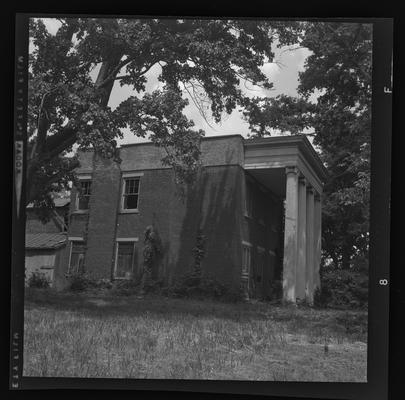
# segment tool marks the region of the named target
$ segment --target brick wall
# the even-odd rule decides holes
[[[87,248],[85,263],[87,271],[96,278],[111,278],[115,254],[116,238],[138,238],[136,245],[136,272],[140,273],[142,269],[144,232],[148,225],[154,225],[162,240],[164,256],[160,263],[157,274],[167,282],[172,282],[174,278],[193,268],[194,261],[192,251],[195,246],[198,228],[201,227],[207,239],[206,250],[206,257],[203,261],[203,270],[216,276],[223,282],[240,285],[241,253],[242,184],[244,175],[241,165],[243,161],[243,146],[242,139],[239,135],[226,138],[210,139],[202,142],[202,160],[204,166],[197,181],[185,198],[181,197],[175,184],[172,170],[161,165],[162,150],[150,144],[122,147],[120,154],[122,160],[120,164],[99,158],[91,164],[88,157],[93,153],[81,153],[81,166],[78,171],[82,173],[92,172],[92,194],[90,200],[88,214],[74,213],[76,190],[72,189],[71,213],[69,235],[86,238]],[[122,172],[141,171],[138,213],[121,213],[119,209],[122,183]],[[61,264],[67,267],[69,256],[70,246],[68,246],[62,257]]]
[[[86,271],[94,278],[111,278],[114,249],[115,233],[119,195],[120,179],[120,172],[119,165],[111,160],[95,156],[93,166],[92,191],[89,204],[89,215],[86,238],[87,250],[85,260]]]

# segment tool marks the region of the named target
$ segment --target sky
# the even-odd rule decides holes
[[[303,70],[305,61],[310,54],[309,50],[302,48],[291,51],[285,51],[286,48],[279,49],[274,46],[273,50],[275,54],[274,62],[263,65],[262,70],[273,84],[273,90],[266,90],[260,87],[256,87],[249,83],[241,83],[240,87],[245,94],[249,96],[274,97],[280,94],[295,96],[297,92],[299,72]],[[189,99],[189,104],[184,111],[185,115],[195,123],[195,129],[200,129],[204,130],[206,136],[240,134],[246,138],[249,133],[249,127],[247,122],[243,120],[242,115],[239,111],[235,110],[230,115],[225,114],[220,123],[215,123],[212,117],[208,119],[209,125],[204,119],[188,95],[184,95]],[[121,87],[118,81],[116,81],[110,96],[109,106],[113,109],[122,101],[130,96],[138,94],[132,88],[126,85]],[[146,92],[150,92],[159,88],[160,83],[157,78],[160,72],[160,66],[156,65],[148,72],[147,76]],[[148,140],[136,137],[127,129],[123,130],[124,138],[117,140],[118,144],[122,144],[135,143]],[[55,34],[60,25],[59,21],[55,19],[44,19],[44,22],[49,32]],[[96,67],[91,74],[93,79],[96,77],[98,68]]]

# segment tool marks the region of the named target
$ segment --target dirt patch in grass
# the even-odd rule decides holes
[[[302,307],[283,307],[261,302],[233,304],[197,301],[188,301],[150,296],[145,298],[86,295],[40,291],[26,295],[24,350],[24,376],[144,378],[167,379],[207,379],[362,382],[366,379],[367,347],[366,343],[367,315],[364,311],[348,311],[318,310]]]

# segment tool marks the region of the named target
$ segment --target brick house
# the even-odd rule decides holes
[[[321,233],[321,193],[327,172],[306,136],[287,136],[258,139],[245,139],[239,135],[205,137],[201,144],[202,167],[197,180],[184,199],[179,196],[172,169],[162,164],[163,150],[150,143],[124,145],[119,148],[121,163],[101,158],[90,151],[79,154],[81,165],[76,172],[82,189],[79,193],[74,187],[71,194],[68,240],[56,277],[56,287],[64,287],[68,273],[83,270],[96,279],[126,279],[140,275],[142,271],[142,255],[144,232],[152,224],[162,238],[163,256],[153,275],[169,283],[193,266],[192,250],[196,243],[199,228],[206,237],[206,255],[202,263],[202,270],[215,276],[219,280],[235,287],[244,286],[247,297],[264,298],[270,295],[275,281],[282,281],[283,295],[286,300],[294,302],[298,299],[312,300],[315,287],[319,285],[319,273]]]

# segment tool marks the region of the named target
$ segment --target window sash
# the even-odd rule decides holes
[[[243,246],[243,253],[242,268],[242,272],[247,273],[251,272],[250,271],[251,263],[251,248],[247,246]]]
[[[125,188],[124,193],[128,195],[131,194],[138,194],[139,188],[139,178],[125,178]]]
[[[87,210],[89,207],[89,202],[91,194],[91,181],[89,180],[83,181],[83,179],[80,183],[80,189],[77,194],[77,209],[80,210]]]
[[[132,277],[134,268],[135,242],[117,242],[116,264],[115,269],[114,278],[124,278],[128,279],[128,278]]]
[[[124,188],[123,193],[122,208],[126,210],[138,209],[139,196],[139,192],[140,178],[124,178]]]
[[[78,243],[72,242],[70,259],[68,273],[84,273],[84,267],[85,249],[85,245],[82,243]]]

